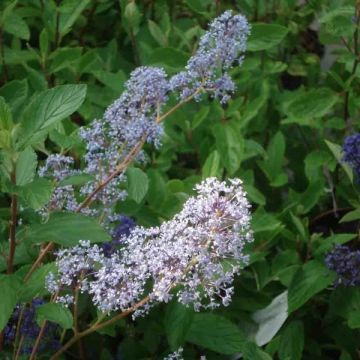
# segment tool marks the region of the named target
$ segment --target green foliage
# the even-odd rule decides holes
[[[58,303],[49,303],[41,305],[36,312],[37,318],[37,322],[42,325],[43,321],[51,321],[60,325],[64,329],[71,329],[73,322],[73,318],[71,313],[69,309]]]
[[[146,162],[132,164],[126,171],[126,181],[122,185],[129,195],[116,205],[119,213],[131,216],[137,224],[148,226],[158,225],[178,212],[198,181],[211,176],[241,178],[252,205],[254,240],[246,249],[250,262],[236,279],[233,298],[229,306],[198,313],[173,301],[150,310],[149,314],[135,322],[127,318],[109,326],[82,340],[87,356],[98,358],[159,359],[182,346],[185,360],[195,360],[204,354],[209,359],[349,360],[358,358],[360,327],[360,288],[332,287],[336,274],[325,266],[325,256],[334,246],[343,244],[359,249],[358,227],[360,218],[359,178],[344,160],[342,146],[347,135],[360,132],[359,3],[351,0],[256,0],[232,1],[190,0],[172,1],[84,0],[74,1],[6,0],[0,3],[0,185],[0,329],[5,327],[16,305],[40,297],[51,300],[44,286],[45,277],[55,269],[53,253],[41,259],[41,265],[24,281],[32,265],[46,244],[53,241],[55,249],[77,245],[80,239],[100,244],[111,240],[108,230],[101,227],[97,219],[74,213],[54,212],[49,203],[56,185],[78,187],[94,180],[92,176],[73,174],[57,184],[36,174],[49,154],[58,153],[74,157],[76,169],[83,169],[84,146],[78,134],[79,127],[101,117],[109,104],[119,97],[132,70],[141,65],[162,66],[170,75],[182,70],[196,49],[206,23],[224,10],[231,9],[247,16],[252,28],[244,63],[230,71],[236,83],[236,91],[228,104],[222,105],[205,95],[202,101],[185,104],[165,120],[162,146],[157,150],[146,144],[144,150]],[[57,323],[65,330],[64,340],[71,338],[74,322],[71,310],[49,301],[36,311],[39,325],[45,320]],[[16,240],[13,274],[6,274],[9,251],[10,205],[13,197],[17,199]],[[79,293],[80,331],[99,318],[87,297]],[[76,358],[77,345],[68,351]],[[171,97],[169,108],[178,101]],[[40,219],[39,209],[48,216]]]

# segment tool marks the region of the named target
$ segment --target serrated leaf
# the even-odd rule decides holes
[[[99,242],[106,242],[111,240],[110,236],[98,223],[96,219],[83,215],[72,213],[64,213],[55,213],[50,217],[49,221],[43,224],[31,225],[18,234],[19,238],[23,238],[25,241],[37,243],[50,242],[65,246],[76,246],[80,240],[87,240],[92,243]]]
[[[90,0],[78,0],[76,1],[70,2],[70,6],[68,6],[69,2],[60,8],[59,10],[61,13],[59,27],[60,34],[63,36],[68,33],[73,25],[79,17],[83,11],[90,2]]]
[[[356,209],[352,211],[351,211],[346,214],[340,219],[339,223],[350,222],[360,219],[360,209]]]
[[[37,156],[35,152],[31,147],[28,147],[20,153],[18,159],[16,163],[16,185],[23,186],[33,181],[36,172],[37,162]]]
[[[229,173],[230,176],[234,174],[240,167],[243,158],[244,148],[244,140],[239,131],[233,126],[229,124],[216,124],[212,130],[216,140],[216,148],[220,155],[221,161]]]
[[[18,278],[14,275],[0,275],[0,291],[1,295],[0,308],[0,331],[2,331],[6,325],[17,303],[18,299],[18,292],[21,286],[21,283]]]
[[[147,175],[141,170],[137,168],[129,168],[126,172],[128,187],[128,194],[131,199],[133,199],[136,203],[140,203],[142,201],[146,194],[148,190],[149,182]]]
[[[53,186],[52,182],[43,178],[39,178],[25,185],[18,188],[17,190],[19,197],[25,201],[26,205],[35,210],[39,209],[47,203],[49,202],[52,194]]]
[[[64,329],[68,329],[72,328],[73,322],[73,317],[69,309],[63,305],[59,303],[47,303],[40,306],[36,309],[36,318],[39,325],[41,325],[45,320],[53,322],[60,325]]]
[[[153,21],[152,20],[148,20],[148,27],[151,34],[156,41],[160,46],[165,47],[167,46],[167,39],[165,35],[159,26]]]
[[[326,268],[325,264],[316,260],[311,260],[302,266],[295,274],[289,287],[288,294],[288,300],[289,312],[293,312],[299,308],[315,295],[330,285],[335,280],[335,274],[331,273],[328,268]]]
[[[16,36],[17,37],[25,40],[29,40],[30,36],[30,31],[28,25],[20,16],[13,12],[7,17],[4,25],[4,29],[6,32]]]
[[[26,80],[14,80],[7,83],[2,87],[0,89],[0,96],[4,97],[4,98],[10,107],[13,111],[19,108],[23,103],[27,97],[28,93],[28,85]]]
[[[48,263],[35,270],[29,279],[22,287],[20,293],[20,301],[29,302],[33,299],[37,297],[41,297],[47,294],[49,292],[45,287],[45,280],[47,276],[50,272],[55,272],[56,266],[54,262]]]
[[[214,149],[208,156],[202,168],[202,178],[204,179],[208,177],[213,177],[213,176],[217,177],[221,175],[221,173],[223,170],[221,166],[221,159],[218,151]]]
[[[13,120],[11,110],[10,108],[3,97],[0,96],[0,129],[5,130],[11,130],[11,129],[13,125]]]
[[[283,26],[276,24],[254,23],[256,24],[252,24],[251,34],[250,34],[247,46],[247,51],[255,51],[266,50],[271,48],[281,43],[287,34],[289,29]]]
[[[280,360],[285,360],[289,359],[294,360],[302,360],[302,354],[304,346],[304,324],[300,321],[293,321],[288,325],[287,325],[284,331],[281,335],[278,353]]]
[[[333,143],[327,140],[325,140],[326,145],[327,145],[334,156],[335,158],[342,167],[350,180],[351,183],[353,183],[353,173],[349,165],[343,161],[342,160],[342,149],[340,145]]]
[[[231,355],[242,351],[245,341],[244,335],[240,331],[238,327],[229,320],[224,317],[213,314],[206,313],[202,314],[195,314],[190,328],[185,339],[189,342],[221,354]]]
[[[177,349],[185,342],[186,335],[190,328],[194,314],[194,310],[190,307],[186,307],[177,301],[173,301],[167,305],[166,309],[164,322],[166,335],[169,344],[171,349],[175,351]]]
[[[295,122],[300,122],[301,125],[304,121],[308,122],[315,118],[320,118],[324,116],[331,111],[333,107],[338,101],[338,95],[328,88],[319,88],[317,89],[313,89],[305,93],[303,93],[298,96],[292,101],[287,105],[286,112],[290,119],[294,119]]]
[[[22,148],[36,143],[44,134],[50,126],[70,115],[78,109],[84,101],[86,93],[86,85],[62,85],[40,93],[30,102],[30,103],[24,111],[23,117],[21,122],[20,129],[17,138],[17,147]]]

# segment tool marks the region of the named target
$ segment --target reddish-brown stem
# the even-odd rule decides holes
[[[93,201],[95,196],[115,178],[121,174],[131,163],[136,156],[140,151],[146,140],[146,136],[144,135],[133,148],[128,154],[125,158],[123,162],[118,165],[114,172],[109,175],[105,180],[98,185],[92,193],[90,193],[77,209],[76,212],[80,212],[84,208],[90,206]]]
[[[149,297],[147,296],[129,309],[121,313],[106,321],[94,324],[89,328],[85,330],[74,335],[67,343],[63,345],[64,346],[49,359],[51,360],[55,360],[68,349],[78,341],[84,337],[92,333],[112,324],[127,316],[133,312],[137,309],[145,304],[149,301]]]
[[[9,226],[9,252],[7,264],[7,273],[10,274],[13,272],[13,265],[15,253],[16,245],[16,233],[17,211],[17,196],[14,194],[12,194],[11,199],[11,216]],[[11,176],[11,180],[12,184],[16,185],[16,175],[15,170],[13,170]]]
[[[37,337],[32,350],[29,360],[34,360],[36,356],[37,350],[40,344],[41,339],[45,330],[45,329],[47,322],[45,319],[41,327],[39,332],[38,337]]]
[[[36,269],[41,263],[49,251],[54,247],[54,243],[51,242],[47,244],[46,247],[41,250],[39,255],[35,262],[34,262],[32,266],[24,278],[24,282],[27,282],[33,273]]]

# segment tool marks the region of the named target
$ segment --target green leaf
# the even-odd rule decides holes
[[[147,193],[147,199],[151,206],[158,209],[164,201],[166,196],[166,185],[163,177],[160,172],[154,169],[149,169],[147,173],[148,174],[149,182],[149,189]]]
[[[11,130],[11,129],[13,125],[13,121],[12,114],[10,108],[3,97],[0,96],[0,129],[5,130]]]
[[[23,230],[23,231],[17,235],[27,241],[36,243],[51,242],[65,246],[72,246],[77,245],[80,240],[87,240],[92,243],[99,242],[106,242],[111,240],[111,238],[107,232],[99,225],[96,219],[83,215],[72,213],[54,213],[48,222],[43,224],[33,225]]]
[[[355,310],[357,311],[352,312],[349,317],[347,322],[348,326],[352,329],[356,329],[360,328],[360,310]]]
[[[221,159],[218,151],[216,150],[215,150],[210,153],[205,162],[202,168],[202,178],[204,179],[208,177],[217,177],[221,175],[223,168],[222,170],[221,163]]]
[[[128,192],[129,198],[133,199],[136,203],[140,203],[143,199],[148,191],[149,181],[147,176],[143,171],[138,168],[129,168],[126,172],[128,187]]]
[[[72,175],[65,178],[61,181],[59,182],[58,186],[63,186],[74,185],[76,186],[83,185],[89,182],[94,180],[94,176],[93,176],[86,174],[74,174],[76,175]]]
[[[148,27],[150,32],[153,37],[157,42],[160,46],[165,47],[167,46],[167,38],[159,26],[153,21],[152,20],[148,20]]]
[[[239,131],[233,126],[229,124],[222,124],[218,123],[213,127],[212,131],[215,137],[216,141],[216,148],[220,155],[221,160],[228,172],[231,177],[240,167],[243,156],[244,150],[244,140]]]
[[[167,70],[171,72],[182,70],[186,63],[188,59],[188,55],[181,51],[173,48],[167,47],[163,47],[154,49],[148,59],[148,65],[161,65]]]
[[[191,123],[191,127],[193,130],[199,126],[207,117],[209,113],[210,109],[210,107],[208,106],[203,106],[194,116]]]
[[[350,222],[360,219],[360,209],[356,209],[352,211],[351,211],[346,214],[340,219],[339,223]]]
[[[0,308],[0,331],[2,331],[6,325],[17,303],[18,299],[17,294],[21,286],[21,283],[18,278],[14,275],[0,275],[0,291],[1,295]]]
[[[321,242],[319,247],[317,247],[314,251],[314,255],[317,256],[324,254],[330,251],[334,248],[335,245],[340,245],[348,242],[356,237],[358,235],[354,234],[343,233],[341,234],[334,234],[324,239],[320,239]]]
[[[336,17],[341,16],[351,17],[355,12],[355,7],[352,5],[344,5],[342,6],[336,6],[333,10],[327,11],[324,15],[319,18],[319,22],[321,23],[325,23],[329,21],[330,21]]]
[[[263,309],[256,311],[252,316],[253,321],[258,324],[258,328],[255,335],[255,341],[258,346],[262,346],[270,342],[277,333],[281,327],[284,323],[288,316],[288,303],[287,290],[273,299],[269,305]]]
[[[63,36],[68,33],[73,25],[79,17],[83,11],[90,2],[90,0],[78,0],[76,1],[69,2],[64,4],[66,5],[61,6],[59,10],[61,13],[59,26],[59,30],[62,37]]]
[[[174,351],[180,347],[184,342],[187,334],[190,328],[194,314],[193,308],[187,307],[177,301],[173,301],[167,305],[165,315],[164,321],[165,329],[166,336],[171,349]]]
[[[259,164],[269,180],[270,180],[272,186],[277,187],[282,186],[287,183],[288,179],[286,173],[282,169],[283,164],[285,160],[285,151],[286,147],[285,138],[279,130],[272,138],[267,148],[267,151],[265,161],[258,162]]]
[[[137,33],[138,29],[140,23],[141,15],[137,6],[135,2],[129,2],[126,6],[123,15],[123,21],[124,25],[128,32],[135,34]]]
[[[71,329],[73,324],[73,317],[69,309],[58,303],[47,303],[40,306],[36,309],[36,316],[37,322],[40,326],[45,320],[50,321],[60,325],[64,329]]]
[[[248,51],[255,51],[266,50],[271,48],[279,44],[285,37],[288,33],[289,29],[283,26],[276,24],[254,23],[256,24],[252,24],[251,34],[248,41],[247,48]]]
[[[242,353],[244,360],[270,360],[272,359],[270,355],[263,351],[255,344],[251,342],[247,342],[244,346],[242,352]]]
[[[320,88],[316,89],[313,89],[307,92],[303,93],[299,95],[290,102],[285,110],[288,116],[296,122],[303,123],[311,125],[311,120],[315,118],[320,118],[324,116],[330,112],[334,105],[339,101],[338,95],[328,88]]]
[[[288,300],[289,312],[295,311],[303,305],[316,294],[328,287],[335,279],[335,274],[331,273],[322,262],[316,260],[312,260],[303,265],[295,274],[289,287]]]
[[[39,141],[50,126],[70,115],[78,109],[84,101],[86,93],[86,85],[62,85],[40,93],[36,96],[33,99],[24,111],[24,113],[17,141],[18,148],[29,146]]]
[[[45,280],[47,276],[50,272],[55,272],[56,268],[55,263],[51,262],[53,263],[48,263],[35,270],[29,279],[22,287],[20,293],[20,301],[29,302],[34,298],[39,297],[45,296],[49,291],[45,288]]]
[[[20,197],[28,206],[35,210],[39,209],[49,202],[52,194],[53,189],[53,185],[51,181],[41,178],[39,178],[25,185],[18,188],[17,190]]]
[[[296,360],[302,360],[302,354],[304,346],[304,324],[300,321],[293,321],[288,325],[287,325],[284,331],[281,336],[280,341],[278,353],[280,360],[289,360],[287,359]]]
[[[195,314],[190,328],[186,336],[186,340],[189,342],[221,354],[231,355],[242,351],[245,340],[244,336],[240,331],[238,327],[229,320],[224,317],[213,314],[206,313],[202,314]]]
[[[27,24],[20,16],[13,12],[7,17],[4,25],[4,29],[6,32],[11,34],[17,37],[25,40],[29,40],[30,36],[30,32],[29,28]]]
[[[49,48],[49,38],[48,31],[45,29],[43,29],[40,34],[39,39],[39,45],[40,51],[42,55],[43,56],[47,55]]]
[[[37,156],[35,152],[31,147],[28,147],[20,153],[18,159],[16,163],[16,183],[18,186],[22,186],[32,182],[35,176],[37,164]]]
[[[15,80],[5,84],[4,86],[0,88],[0,96],[2,96],[6,101],[12,110],[13,111],[19,108],[23,103],[27,97],[28,93],[28,85],[26,80]]]
[[[326,145],[327,145],[334,156],[335,158],[342,167],[350,180],[351,183],[353,183],[353,173],[349,165],[341,160],[342,158],[342,149],[340,145],[333,143],[327,140],[325,140]]]

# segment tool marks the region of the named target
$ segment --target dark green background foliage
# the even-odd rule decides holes
[[[84,339],[83,343],[88,359],[112,359],[116,353],[121,359],[159,359],[183,345],[185,359],[197,359],[203,354],[209,359],[238,359],[242,355],[245,360],[270,359],[290,360],[305,359],[357,359],[359,354],[360,290],[356,288],[333,288],[334,274],[324,266],[324,255],[336,244],[348,243],[356,247],[360,214],[359,183],[347,166],[341,162],[341,145],[346,135],[359,130],[360,80],[358,29],[354,0],[245,0],[223,1],[201,0],[149,0],[129,2],[125,0],[19,0],[1,1],[0,32],[1,76],[0,80],[1,208],[0,268],[4,273],[0,278],[0,326],[5,325],[16,303],[47,294],[43,287],[44,277],[52,267],[51,260],[34,274],[24,287],[20,282],[39,252],[35,244],[51,241],[68,247],[84,237],[94,242],[108,240],[102,229],[90,220],[73,215],[55,217],[42,227],[35,212],[48,200],[52,190],[50,181],[35,178],[36,167],[51,153],[62,151],[72,155],[80,167],[84,148],[77,135],[78,127],[102,116],[105,108],[119,96],[131,70],[140,65],[162,65],[170,75],[182,69],[209,21],[226,9],[232,9],[247,16],[253,27],[244,65],[231,71],[238,89],[229,104],[223,107],[210,99],[186,105],[166,120],[163,145],[158,152],[148,146],[149,163],[141,169],[132,169],[128,174],[128,199],[119,205],[120,212],[133,217],[139,225],[156,225],[178,213],[195,183],[208,176],[243,178],[252,205],[255,241],[247,250],[250,255],[250,264],[236,280],[233,301],[229,307],[206,313],[196,313],[175,303],[157,306],[144,318],[122,321]],[[8,246],[9,197],[15,193],[26,210],[21,213],[23,224],[18,227],[14,275],[5,275]],[[56,320],[64,329],[71,328],[72,315],[54,306],[44,306],[38,313],[38,319]],[[80,325],[96,316],[94,309],[84,301],[80,307]],[[16,186],[10,180],[10,167],[16,161]],[[71,181],[81,183],[88,179],[76,178]]]

